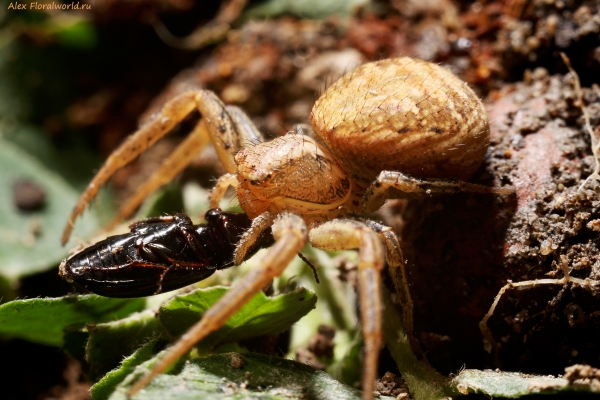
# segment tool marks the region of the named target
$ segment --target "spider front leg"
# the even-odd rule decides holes
[[[204,102],[197,108],[209,115],[220,115],[219,118],[231,119],[232,124],[208,125],[207,121],[213,121],[209,118],[203,118],[196,126],[190,135],[181,143],[177,147],[153,174],[121,207],[106,229],[111,229],[134,212],[148,196],[160,187],[173,180],[211,140],[217,150],[220,160],[228,171],[235,171],[235,165],[233,161],[233,155],[242,147],[260,142],[264,140],[262,136],[248,116],[236,106],[224,106],[216,96],[210,92],[201,92],[195,100]],[[218,198],[217,202],[211,201],[211,208],[218,208],[218,201],[225,194],[226,186],[221,192],[211,198]],[[219,179],[219,183],[226,177],[234,177],[234,174],[228,173]],[[229,179],[225,185],[234,185],[238,184]],[[216,190],[222,185],[217,184]]]
[[[514,194],[514,188],[510,187],[490,187],[479,185],[457,180],[433,179],[421,179],[410,176],[397,171],[382,171],[374,182],[368,188],[363,198],[363,209],[368,212],[375,211],[380,208],[387,199],[408,198],[423,198],[435,194],[454,193],[463,192],[486,193],[505,195],[509,195]]]
[[[221,176],[217,181],[214,187],[210,196],[210,207],[211,209],[219,207],[220,200],[221,200],[230,186],[237,188],[238,182],[236,174],[227,173]]]
[[[264,229],[270,225],[265,222],[274,220],[272,227],[273,235],[276,241],[261,261],[261,266],[248,273],[203,315],[202,319],[180,338],[154,366],[152,370],[133,385],[129,392],[130,397],[144,387],[158,374],[162,372],[179,358],[188,352],[193,346],[212,332],[224,325],[226,321],[274,278],[279,276],[304,245],[306,243],[307,231],[306,225],[301,217],[288,213],[281,214],[275,218],[267,212],[267,215],[256,218],[248,232],[244,235],[242,240],[256,240]],[[240,247],[236,250],[236,260],[244,257],[244,248],[251,247],[252,243],[249,245],[240,243]]]
[[[209,91],[192,91],[179,96],[169,101],[155,118],[129,137],[119,148],[112,153],[81,195],[69,218],[61,239],[63,245],[67,242],[76,219],[96,195],[98,191],[116,171],[126,165],[174,128],[180,122],[195,109],[199,110],[202,116],[202,120],[187,139],[182,142],[153,175],[131,198],[127,200],[111,224],[114,224],[134,211],[147,196],[159,187],[171,180],[189,164],[194,157],[209,141],[213,143],[219,158],[229,173],[237,171],[233,155],[243,146],[262,140],[262,136],[247,116],[238,108],[224,105],[216,95]]]
[[[363,339],[365,343],[365,355],[362,380],[363,388],[363,400],[373,399],[379,353],[382,340],[382,312],[381,289],[381,278],[380,274],[383,269],[385,256],[382,243],[377,233],[360,221],[337,219],[318,226],[309,232],[309,241],[313,246],[325,250],[336,250],[359,249],[359,274],[358,278]]]
[[[67,242],[76,219],[90,202],[96,195],[98,191],[113,174],[117,170],[130,162],[173,128],[179,122],[185,118],[195,107],[195,92],[190,92],[176,98],[168,102],[163,108],[158,117],[140,129],[126,140],[119,148],[112,153],[81,195],[69,218],[68,223],[64,230],[61,240],[63,245]]]
[[[161,164],[160,168],[141,186],[137,189],[135,193],[126,200],[119,209],[117,213],[108,224],[106,229],[111,230],[119,223],[133,213],[146,198],[158,188],[173,180],[194,158],[209,142],[209,137],[206,131],[204,120],[201,120],[187,138],[186,137],[169,156]]]

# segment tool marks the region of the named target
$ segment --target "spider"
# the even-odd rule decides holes
[[[72,213],[62,238],[66,242],[76,218],[116,170],[128,163],[168,132],[196,108],[203,116],[192,132],[164,162],[160,168],[123,206],[116,218],[128,215],[155,189],[174,178],[204,146],[211,142],[227,171],[217,182],[211,195],[210,206],[215,209],[229,186],[235,187],[240,206],[252,220],[251,227],[243,234],[235,251],[235,265],[240,264],[265,229],[271,226],[275,242],[263,259],[260,267],[249,273],[209,310],[198,323],[179,339],[155,365],[153,370],[139,380],[129,391],[134,394],[211,332],[217,329],[244,304],[283,270],[307,242],[320,249],[329,250],[358,249],[360,311],[365,350],[362,378],[364,400],[373,398],[379,350],[382,343],[381,273],[386,261],[402,302],[407,333],[413,346],[417,347],[412,331],[412,302],[404,270],[404,262],[398,238],[391,228],[359,216],[377,210],[387,199],[425,197],[436,194],[466,191],[507,195],[514,191],[510,188],[490,188],[465,182],[483,161],[489,143],[489,125],[483,104],[467,85],[444,68],[428,62],[403,57],[364,64],[341,78],[324,92],[315,104],[310,116],[315,136],[290,133],[266,142],[251,121],[239,108],[224,105],[214,93],[206,90],[188,92],[167,102],[156,118],[129,137],[106,161],[81,196]]]

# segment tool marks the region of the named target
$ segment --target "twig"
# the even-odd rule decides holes
[[[591,147],[593,152],[595,164],[594,172],[586,178],[584,182],[580,185],[579,190],[582,190],[589,180],[594,179],[600,179],[600,139],[595,134],[591,126],[589,114],[587,109],[584,104],[583,100],[582,91],[578,74],[576,72],[572,67],[568,57],[563,51],[560,54],[567,68],[574,78],[574,86],[578,101],[579,106],[583,114],[585,122],[585,128],[590,136],[591,140]]]
[[[504,286],[500,290],[496,296],[492,305],[479,324],[480,330],[484,339],[484,347],[487,352],[491,353],[493,348],[496,360],[498,357],[498,346],[493,336],[491,331],[487,325],[487,322],[494,312],[503,294],[508,290],[514,288],[531,288],[540,285],[564,285],[572,283],[580,286],[586,288],[600,285],[600,281],[592,280],[588,278],[584,279],[572,277],[570,276],[567,257],[561,254],[561,268],[563,272],[563,278],[559,279],[539,279],[523,281],[514,283],[510,281]]]
[[[217,15],[214,19],[205,25],[198,28],[188,36],[184,37],[176,37],[170,32],[160,19],[156,17],[152,21],[154,29],[160,38],[167,44],[172,47],[187,50],[194,50],[199,49],[207,45],[218,41],[225,37],[231,28],[231,23],[238,18],[246,4],[248,0],[230,0],[222,6]]]

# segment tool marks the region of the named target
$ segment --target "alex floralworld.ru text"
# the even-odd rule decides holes
[[[27,3],[11,2],[8,5],[7,9],[22,10],[87,10],[91,9],[91,5],[78,2],[65,3],[65,4],[57,2],[45,3],[32,2],[28,4]]]

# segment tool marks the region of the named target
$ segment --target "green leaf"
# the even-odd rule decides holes
[[[384,303],[384,320],[383,333],[385,342],[388,348],[409,388],[411,395],[414,400],[441,400],[447,398],[456,391],[451,388],[450,379],[445,377],[440,374],[422,357],[417,357],[414,353],[404,330],[403,323],[394,304],[392,303],[390,294],[384,286],[382,289],[382,299]]]
[[[136,214],[135,220],[139,220],[162,215],[172,215],[176,213],[184,211],[183,197],[180,185],[177,183],[171,183],[161,188],[149,196],[144,202]]]
[[[337,379],[348,384],[352,385],[356,383],[360,383],[362,376],[361,372],[362,368],[362,352],[364,344],[361,332],[357,331],[350,345],[342,358],[333,363],[327,368],[327,372]]]
[[[268,18],[273,18],[285,14],[293,15],[301,18],[314,19],[323,19],[331,15],[342,15],[346,16],[352,14],[359,6],[363,6],[367,4],[368,0],[331,0],[327,1],[317,0],[306,0],[302,1],[290,0],[267,0],[251,8],[243,14],[245,19]]]
[[[0,274],[0,302],[5,301],[15,300],[18,296],[18,287],[14,283],[9,281]]]
[[[208,341],[202,341],[207,346],[227,341],[235,341],[270,333],[275,333],[287,330],[290,326],[313,308],[316,303],[316,295],[305,289],[299,289],[286,294],[270,298],[260,292],[234,316]],[[90,337],[87,346],[87,359],[91,366],[92,373],[96,375],[116,365],[123,356],[131,352],[150,337],[156,337],[164,332],[151,311],[146,311],[121,320],[89,327]],[[188,294],[177,296],[161,307],[159,314],[160,322],[172,336],[178,336],[186,331],[200,319],[201,314],[213,305],[229,288],[214,287],[207,289],[200,289]],[[154,349],[157,342],[152,340],[153,345],[147,344],[123,362],[120,368],[109,373],[92,388],[93,399],[107,399],[114,389],[137,364],[148,359],[149,345]]]
[[[224,326],[210,335],[202,342],[202,346],[213,346],[228,341],[236,341],[271,333],[278,333],[284,331],[315,307],[317,298],[314,293],[304,288],[300,288],[292,292],[274,297],[267,297],[261,291],[231,317]],[[199,317],[230,289],[223,287],[214,287],[206,289],[199,289],[186,295],[178,296],[162,306],[159,312],[159,316],[161,323],[168,333],[173,336],[179,336],[185,332],[201,318]]]
[[[457,377],[452,380],[452,384],[460,394],[475,393],[482,393],[492,397],[515,398],[519,398],[527,395],[542,394],[553,394],[575,392],[600,392],[600,389],[594,384],[593,380],[577,381],[573,384],[569,384],[568,379],[549,376],[542,376],[530,375],[517,372],[499,372],[488,370],[484,371],[478,370],[463,370]]]
[[[67,250],[59,244],[60,232],[72,207],[76,202],[79,194],[58,175],[50,171],[36,159],[9,142],[0,139],[0,187],[4,188],[0,193],[0,260],[0,275],[10,282],[14,282],[20,277],[40,272],[56,266],[67,254]],[[20,211],[14,203],[13,187],[16,181],[29,181],[45,191],[45,205],[37,211],[27,212]],[[98,225],[95,215],[87,212],[83,219],[78,222],[78,234],[90,234]]]
[[[0,305],[0,335],[7,337],[15,337],[51,346],[60,346],[63,342],[63,331],[67,327],[89,323],[98,323],[121,318],[144,308],[145,299],[115,299],[102,297],[95,295],[83,295],[81,296],[68,296],[60,298],[17,300]]]
[[[144,389],[131,399],[163,399],[167,398],[188,399],[300,399],[340,400],[361,398],[361,392],[334,379],[330,375],[306,365],[289,360],[253,353],[224,353],[189,360],[183,366],[170,374],[160,374]],[[126,399],[128,389],[155,360],[151,360],[138,369],[125,380],[110,397],[111,400]],[[233,368],[232,357],[241,358],[243,363],[242,368]],[[393,399],[389,397],[380,397],[380,399]]]
[[[93,400],[103,400],[108,399],[122,381],[130,374],[134,371],[135,367],[151,358],[155,352],[155,348],[160,339],[156,338],[147,343],[130,356],[124,359],[120,367],[106,374],[101,380],[91,387],[90,392]]]
[[[164,332],[158,323],[154,311],[148,310],[141,313],[134,313],[126,318],[115,321],[99,324],[92,327],[88,326],[89,338],[86,348],[86,359],[90,366],[90,373],[92,380],[95,380],[114,368],[116,368],[125,356],[129,356],[150,338],[161,336]]]
[[[98,35],[94,25],[90,22],[83,19],[75,19],[72,21],[66,21],[58,19],[54,19],[49,25],[48,29],[53,33],[58,42],[64,46],[82,49],[90,49],[96,47],[98,40]]]

